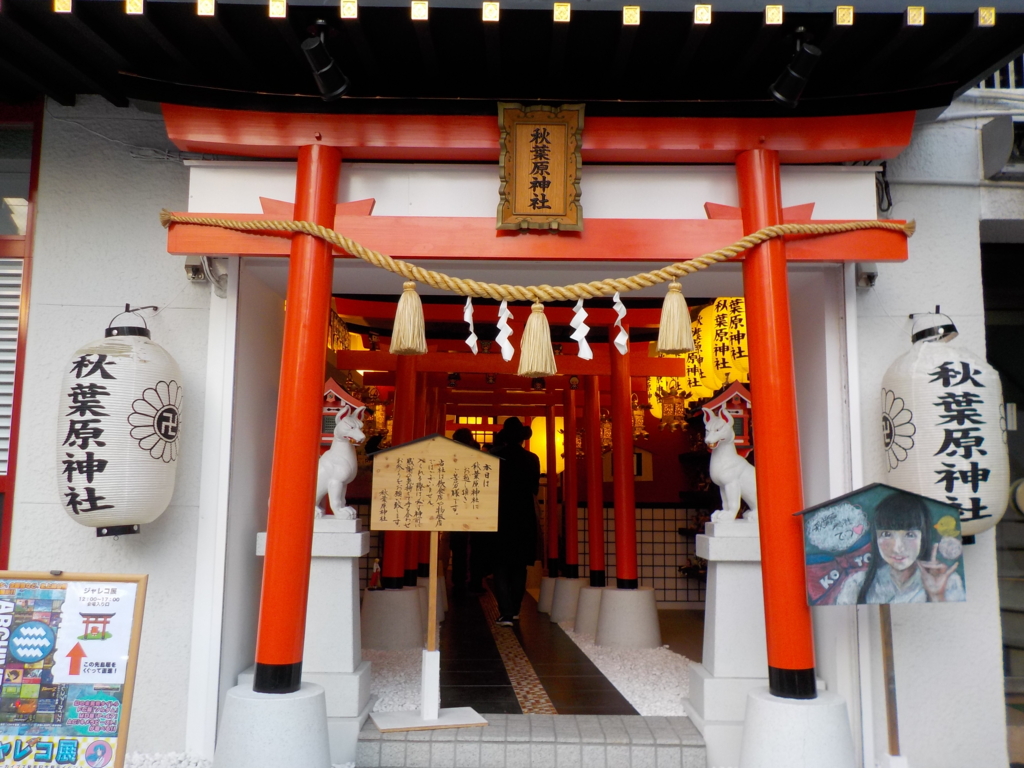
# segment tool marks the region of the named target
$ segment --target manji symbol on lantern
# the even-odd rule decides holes
[[[98,537],[139,532],[139,525],[151,522],[166,510],[174,490],[180,436],[182,395],[181,374],[176,362],[162,347],[151,341],[148,327],[113,326],[113,320],[103,339],[92,342],[77,350],[65,367],[59,406],[57,444],[58,493],[67,514],[79,524],[96,528]]]
[[[887,483],[959,507],[963,536],[973,536],[992,527],[1003,517],[1008,499],[1009,463],[1002,417],[1003,401],[999,376],[987,363],[959,346],[947,343],[958,334],[948,316],[937,314],[915,315],[912,349],[893,362],[882,380],[882,430],[886,457]]]

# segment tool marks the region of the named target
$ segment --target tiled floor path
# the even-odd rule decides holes
[[[703,740],[688,718],[599,715],[500,715],[486,715],[489,725],[482,727],[380,733],[369,719],[359,736],[356,766],[363,768],[705,768],[706,751]]]
[[[483,713],[575,715],[579,714],[636,715],[636,711],[561,629],[538,611],[532,596],[526,595],[520,620],[514,629],[494,626],[497,611],[493,596],[489,593],[481,597],[452,597],[442,630],[441,646],[441,707],[470,706]]]

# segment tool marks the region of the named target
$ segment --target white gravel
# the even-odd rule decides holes
[[[578,634],[571,630],[572,624],[567,622],[560,625],[567,634],[639,713],[643,716],[686,716],[683,701],[688,695],[690,660],[670,650],[668,646],[652,649],[623,649],[596,646],[592,635]]]
[[[420,706],[422,663],[422,650],[416,649],[387,651],[363,649],[363,660],[371,662],[371,693],[378,697],[372,710],[376,712],[403,711],[417,710]]]
[[[211,762],[181,753],[159,753],[147,754],[135,752],[126,755],[125,768],[210,768]]]
[[[125,768],[212,768],[212,762],[180,753],[164,753],[146,754],[135,752],[126,755]],[[355,768],[355,764],[351,762],[332,766],[332,768]]]

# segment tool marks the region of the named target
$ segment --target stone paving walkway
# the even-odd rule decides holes
[[[356,768],[705,768],[706,751],[702,737],[688,718],[603,715],[485,715],[489,725],[485,727],[380,733],[369,719],[359,736]]]

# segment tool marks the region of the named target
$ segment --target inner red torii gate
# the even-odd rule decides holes
[[[892,158],[910,143],[914,113],[811,118],[588,118],[582,152],[584,163],[735,163],[742,218],[704,221],[590,219],[582,233],[539,234],[495,231],[493,219],[336,216],[334,197],[342,159],[498,161],[498,121],[487,117],[262,113],[163,105],[169,138],[184,151],[298,160],[294,217],[337,229],[365,245],[398,258],[472,258],[622,261],[625,254],[641,253],[644,261],[679,261],[718,248],[762,227],[782,222],[780,164],[848,162]],[[290,255],[288,299],[254,683],[256,692],[281,693],[299,690],[313,525],[312,509],[320,431],[320,401],[325,355],[333,255],[331,247],[308,235],[265,236],[173,223],[168,234],[168,251],[179,254]],[[792,514],[803,508],[786,268],[787,258],[813,261],[906,260],[907,249],[902,233],[867,230],[828,237],[826,249],[819,240],[799,237],[772,240],[747,253],[743,267],[752,379],[756,379],[754,417],[761,447],[758,499],[770,689],[777,697],[812,698],[816,695],[811,614],[804,598],[801,527]]]

